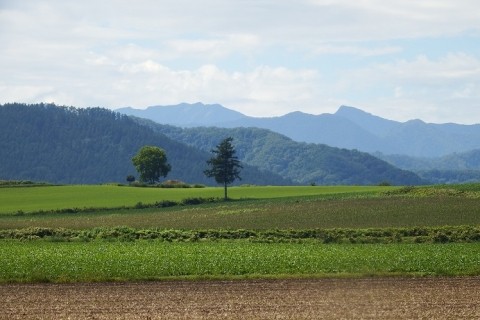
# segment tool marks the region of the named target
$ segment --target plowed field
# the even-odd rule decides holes
[[[357,279],[280,280],[213,281],[178,281],[130,283],[53,284],[18,284],[0,285],[0,319],[323,319],[480,319],[480,277],[467,277],[465,278],[379,278]]]

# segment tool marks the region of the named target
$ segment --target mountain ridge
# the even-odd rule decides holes
[[[417,157],[438,157],[457,152],[464,152],[480,148],[480,124],[466,125],[450,123],[442,124],[425,123],[424,121],[417,119],[401,122],[382,118],[353,107],[341,106],[336,113],[315,115],[298,111],[275,117],[250,117],[224,107],[218,104],[212,105],[205,105],[201,103],[191,104],[183,104],[179,106],[201,107],[202,111],[213,106],[222,112],[209,117],[207,121],[202,121],[202,116],[196,115],[196,122],[179,119],[176,123],[169,122],[168,117],[162,115],[165,110],[160,106],[155,106],[155,117],[150,116],[139,109],[135,109],[135,116],[149,119],[159,123],[177,125],[182,127],[213,126],[226,128],[245,127],[255,127],[267,129],[283,134],[296,141],[302,142],[322,144],[340,148],[353,149],[369,153],[380,152],[384,154],[402,154]],[[132,110],[117,109],[117,111],[127,114]],[[173,111],[176,106],[168,106]],[[229,117],[224,117],[225,113]]]
[[[183,103],[177,105],[157,106],[151,106],[145,109],[137,109],[130,107],[121,108],[114,110],[117,112],[138,117],[147,118],[156,122],[185,127],[209,125],[215,125],[218,121],[219,116],[224,121],[234,121],[242,118],[247,117],[239,112],[228,109],[218,104],[205,104],[198,102],[193,104]]]

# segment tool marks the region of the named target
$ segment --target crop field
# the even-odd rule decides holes
[[[123,226],[138,228],[192,229],[276,229],[335,228],[385,228],[394,227],[478,225],[480,221],[479,212],[479,200],[460,197],[399,197],[395,196],[381,197],[375,195],[358,197],[350,194],[344,194],[325,198],[326,196],[317,196],[233,201],[184,206],[180,205],[163,208],[129,209],[118,209],[93,212],[0,215],[0,229],[13,229],[33,227],[80,229]]]
[[[200,278],[298,277],[380,275],[480,275],[479,185],[465,185],[453,187],[400,188],[396,187],[242,187],[230,188],[233,201],[181,202],[186,197],[209,197],[222,192],[222,188],[176,189],[142,188],[111,186],[70,186],[15,188],[0,188],[2,195],[19,193],[31,202],[29,212],[18,195],[1,204],[0,233],[2,254],[0,258],[0,282],[68,282]],[[55,210],[75,207],[90,196],[91,202],[85,201],[84,211]],[[160,205],[124,206],[129,203],[152,201]],[[111,191],[116,202],[100,202]]]
[[[3,316],[8,319],[63,318],[87,319],[140,318],[162,319],[166,317],[199,319],[250,318],[354,318],[478,318],[480,313],[478,284],[480,280],[480,184],[452,186],[418,187],[236,187],[228,189],[231,201],[218,200],[224,194],[222,188],[138,188],[112,185],[84,186],[0,187],[0,298],[4,303]]]
[[[235,278],[268,277],[274,275],[281,278],[287,276],[307,277],[330,276],[409,275],[480,275],[480,243],[424,244],[397,244],[381,245],[369,244],[329,245],[314,243],[256,243],[240,241],[218,241],[187,243],[177,242],[170,243],[151,241],[119,242],[109,242],[99,241],[84,243],[60,242],[29,242],[7,241],[2,244],[2,256],[0,266],[0,278],[4,282],[66,282],[131,281],[178,278]]]

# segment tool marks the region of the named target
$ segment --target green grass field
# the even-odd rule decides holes
[[[232,201],[220,201],[195,205],[179,205],[163,208],[133,209],[136,203],[153,203],[164,200],[175,201],[197,197],[221,197],[223,190],[219,188],[177,189],[139,188],[112,186],[59,186],[0,188],[0,229],[3,234],[18,235],[39,227],[47,227],[65,234],[73,230],[98,233],[91,239],[34,236],[13,240],[0,240],[0,282],[29,282],[42,281],[65,282],[92,281],[128,281],[162,279],[198,278],[301,277],[387,275],[480,275],[480,235],[477,228],[480,224],[480,185],[463,185],[410,188],[385,187],[237,187],[228,189]],[[335,232],[348,234],[342,244],[331,244],[313,239],[298,242],[282,239],[283,236],[259,241],[242,240],[198,239],[183,241],[161,239],[124,241],[122,233],[113,227],[119,226],[174,231],[211,230],[271,230],[282,229],[285,235],[291,230],[301,233],[307,230],[337,228]],[[347,228],[355,230],[363,228],[378,228],[373,233],[386,234],[382,243],[370,244],[351,244]],[[445,228],[427,235],[410,237],[409,244],[394,235],[402,232],[390,228],[409,228],[413,231],[421,231],[421,227],[458,226],[456,230]],[[48,212],[59,208],[109,208],[76,213]],[[464,243],[454,241],[467,231],[470,232]],[[368,229],[361,237],[368,242],[370,238]],[[424,239],[429,243],[412,243]],[[434,242],[453,242],[446,245]]]
[[[140,202],[145,203],[152,203],[164,200],[179,201],[186,198],[199,197],[207,198],[212,197],[223,198],[223,189],[218,187],[196,188],[142,188],[108,185],[68,185],[63,186],[19,187],[6,187],[0,188],[0,214],[13,213],[20,211],[29,212],[43,210],[54,210],[68,208],[108,208],[125,206],[130,207]],[[330,187],[316,186],[297,186],[293,187],[285,186],[256,186],[252,187],[229,187],[229,197],[233,199],[263,199],[319,195],[327,195],[347,193],[361,193],[378,192],[395,189],[395,187],[359,186],[334,186]]]

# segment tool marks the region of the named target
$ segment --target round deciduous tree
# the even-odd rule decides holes
[[[166,177],[171,168],[170,164],[167,163],[167,159],[166,154],[164,150],[158,147],[154,146],[143,146],[139,151],[132,159],[133,163],[140,175],[140,181],[152,184],[159,181],[160,177]]]

